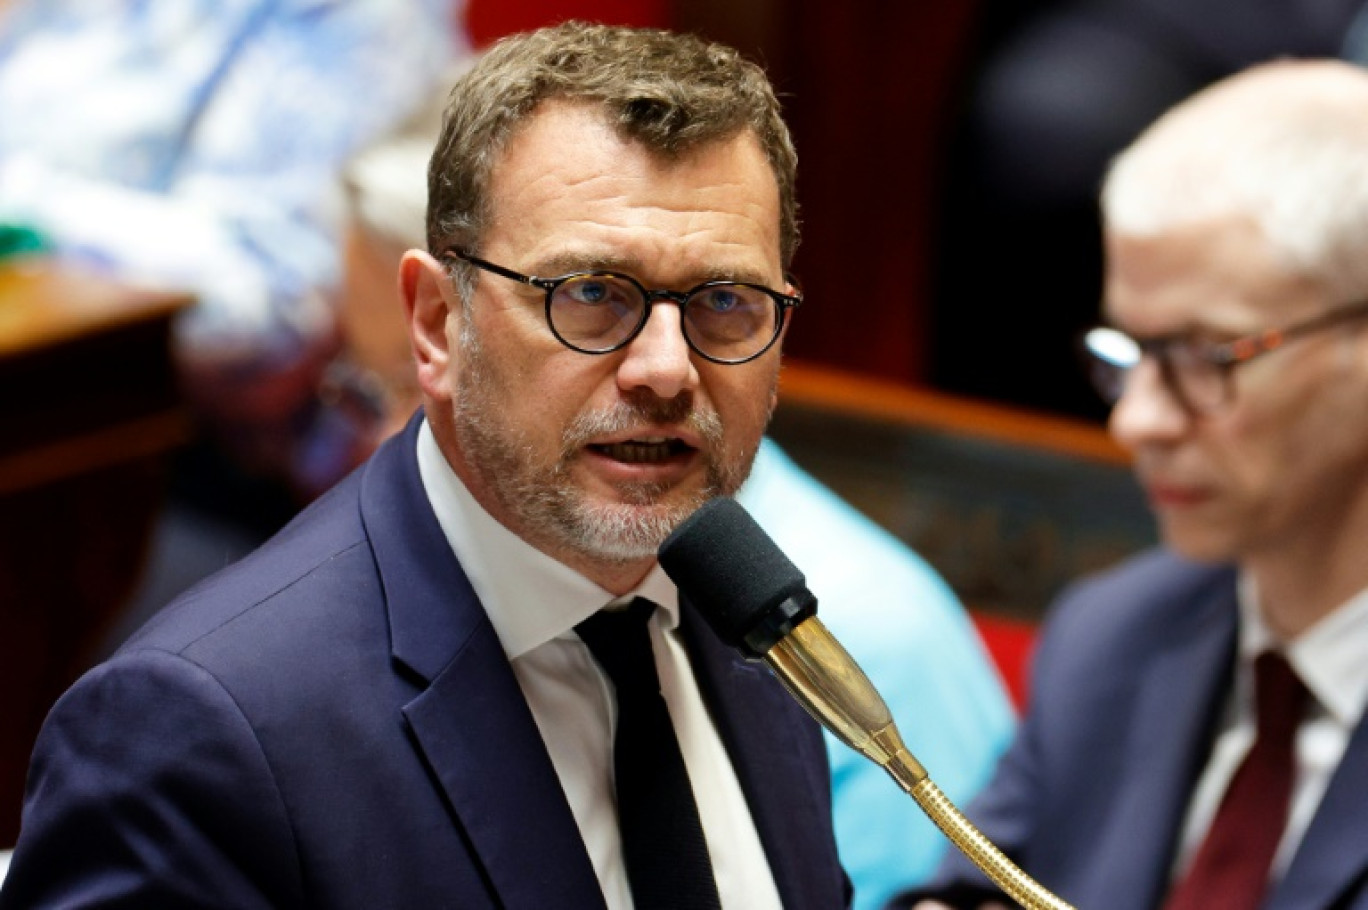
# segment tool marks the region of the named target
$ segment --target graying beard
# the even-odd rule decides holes
[[[565,431],[560,459],[550,471],[536,467],[531,445],[517,437],[506,447],[480,408],[474,389],[488,387],[480,342],[468,318],[458,335],[463,354],[462,374],[453,401],[456,422],[474,443],[476,458],[472,459],[502,503],[514,513],[526,530],[598,561],[620,564],[651,557],[668,534],[708,498],[735,492],[745,475],[731,466],[724,447],[721,424],[716,414],[694,412],[688,395],[663,402],[648,394],[634,396],[609,413],[582,415]],[[663,513],[642,515],[633,511],[630,506],[652,506],[669,488],[663,484],[640,484],[622,490],[629,506],[590,507],[568,481],[568,465],[587,440],[626,429],[643,421],[670,423],[686,421],[711,444],[713,454],[705,487],[699,494]]]
[[[684,395],[666,402],[638,397],[606,413],[582,414],[566,431],[560,461],[533,490],[523,489],[529,500],[535,500],[567,543],[580,552],[611,562],[628,563],[651,557],[671,531],[706,500],[723,492],[732,493],[741,481],[730,482],[732,472],[718,467],[728,463],[722,444],[721,426],[715,414],[692,412],[690,399]],[[590,507],[568,483],[568,464],[591,438],[614,434],[643,422],[677,423],[684,420],[712,444],[713,457],[704,489],[683,503],[646,516],[632,510],[630,506],[654,506],[670,488],[667,484],[647,483],[618,488],[629,506]]]

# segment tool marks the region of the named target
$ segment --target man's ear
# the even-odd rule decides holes
[[[461,305],[453,283],[441,264],[425,251],[410,249],[402,257],[399,268],[398,283],[416,363],[418,382],[426,396],[442,400],[449,397],[449,368],[452,355],[447,329],[448,317],[454,315]]]

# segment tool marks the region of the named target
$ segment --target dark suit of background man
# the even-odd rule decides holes
[[[775,400],[783,313],[794,300],[784,272],[795,246],[794,153],[765,75],[729,50],[670,34],[569,25],[498,44],[454,88],[430,172],[428,251],[407,253],[398,276],[425,406],[404,431],[255,554],[179,599],[65,696],[50,715],[33,756],[23,827],[0,904],[7,908],[73,906],[628,908],[631,904],[614,806],[612,758],[613,689],[573,627],[601,609],[642,594],[660,605],[650,623],[655,657],[695,794],[723,908],[839,908],[849,898],[832,840],[827,772],[820,733],[768,675],[736,660],[677,599],[653,556],[664,535],[706,498],[732,492],[744,479]],[[684,291],[720,279],[750,283],[633,303],[630,280],[603,276],[559,282],[554,292],[507,277],[610,269],[650,287]]]
[[[1131,453],[1167,546],[1071,590],[1053,612],[1036,654],[1031,704],[1018,737],[971,813],[987,834],[1048,888],[1082,909],[1141,910],[1170,906],[1171,895],[1198,880],[1202,845],[1219,830],[1224,794],[1255,737],[1253,678],[1259,652],[1282,653],[1308,691],[1291,724],[1291,791],[1281,819],[1233,835],[1270,831],[1267,861],[1258,865],[1253,901],[1240,904],[1223,888],[1196,897],[1214,910],[1368,908],[1368,533],[1368,81],[1368,72],[1339,62],[1303,61],[1259,65],[1199,93],[1158,120],[1113,164],[1102,194],[1107,257],[1104,310],[1112,329],[1091,335],[1101,385],[1114,395],[1110,431]],[[976,907],[989,896],[986,882],[956,856],[948,858],[937,895],[956,906]],[[1231,848],[1238,861],[1259,851]]]

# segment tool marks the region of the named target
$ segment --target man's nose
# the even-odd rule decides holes
[[[1170,441],[1185,431],[1191,421],[1191,415],[1165,378],[1159,363],[1146,356],[1135,366],[1124,379],[1121,396],[1113,407],[1108,423],[1109,431],[1121,446],[1132,451],[1147,443]]]
[[[662,399],[672,399],[681,392],[695,388],[699,381],[698,372],[682,330],[682,311],[676,303],[657,300],[652,307],[646,325],[625,349],[625,355],[617,370],[619,384],[623,389],[648,388]]]

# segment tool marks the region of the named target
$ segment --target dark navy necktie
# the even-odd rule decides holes
[[[616,692],[618,708],[614,745],[614,766],[618,815],[624,860],[636,910],[710,910],[721,905],[697,807],[677,739],[659,684],[647,624],[657,605],[639,597],[624,611],[600,611],[575,628],[612,682]]]

